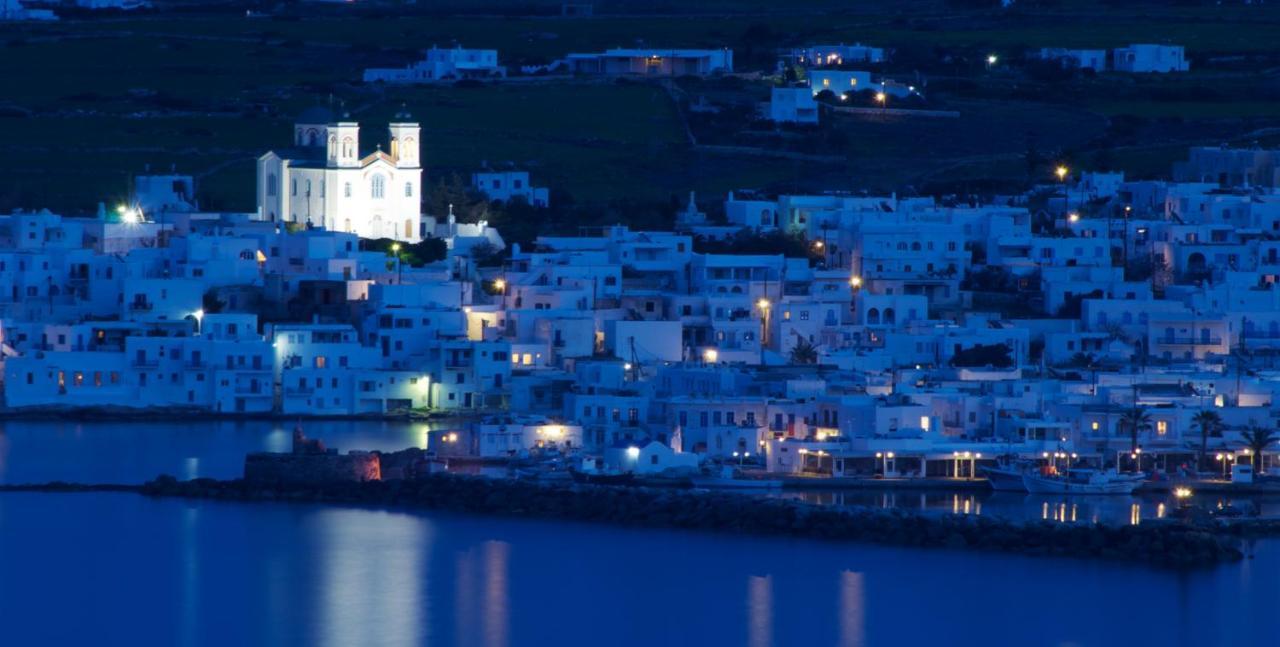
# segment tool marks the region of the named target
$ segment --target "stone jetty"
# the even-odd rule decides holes
[[[759,498],[732,493],[573,484],[541,484],[446,474],[429,474],[410,479],[331,482],[263,481],[198,479],[185,482],[164,475],[139,487],[141,493],[152,496],[245,501],[313,502],[413,508],[520,517],[605,523],[628,526],[671,528],[872,543],[896,546],[977,550],[1034,555],[1105,559],[1183,568],[1208,566],[1242,559],[1238,536],[1253,526],[1177,521],[1148,522],[1131,526],[1013,521],[990,517],[950,515],[927,515],[891,510],[824,506],[791,500]],[[1253,528],[1271,532],[1280,531],[1280,522],[1273,528]]]

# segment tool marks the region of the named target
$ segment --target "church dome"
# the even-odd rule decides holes
[[[332,123],[337,120],[332,110],[322,106],[315,106],[305,110],[296,118],[295,123],[302,124],[327,124]]]

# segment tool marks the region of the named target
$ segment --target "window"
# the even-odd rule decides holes
[[[277,195],[278,191],[278,182],[276,174],[269,174],[266,179],[266,194],[273,197]]]
[[[372,175],[371,184],[371,196],[375,199],[381,199],[385,197],[385,177],[379,174]]]
[[[404,193],[405,197],[413,197],[413,186],[411,182],[406,182],[404,186]]]
[[[296,179],[292,179],[290,187],[290,193],[293,197],[297,195],[297,183]]]
[[[344,197],[350,198],[352,195],[352,186],[350,182],[346,182],[344,185]],[[347,229],[350,229],[349,224]]]

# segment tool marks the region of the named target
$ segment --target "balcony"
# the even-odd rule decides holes
[[[1182,336],[1184,337],[1172,336],[1157,337],[1154,343],[1164,345],[1214,346],[1222,345],[1222,338],[1217,336],[1198,337]]]
[[[129,304],[129,310],[136,312],[148,312],[154,309],[154,305],[148,302],[140,302],[136,301]]]

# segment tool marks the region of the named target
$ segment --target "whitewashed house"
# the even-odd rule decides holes
[[[1190,64],[1182,46],[1151,44],[1133,44],[1126,47],[1113,49],[1113,66],[1116,71],[1135,73],[1168,73],[1189,71]]]
[[[770,120],[780,123],[816,124],[819,120],[819,109],[812,90],[804,87],[774,87],[771,91],[771,97],[768,106],[768,116]]]

